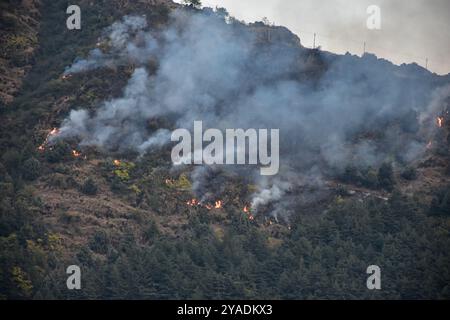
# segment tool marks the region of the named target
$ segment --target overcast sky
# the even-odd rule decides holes
[[[439,74],[446,74],[450,72],[450,0],[319,0],[202,0],[203,5],[213,7],[217,6],[224,7],[236,18],[250,22],[266,17],[275,24],[286,26],[300,37],[303,45],[310,47],[313,43],[313,33],[317,33],[316,43],[326,50],[338,53],[349,52],[360,55],[363,51],[365,40],[368,53],[372,52],[397,64],[414,61],[424,67],[428,57],[428,66],[430,70]],[[369,16],[366,11],[370,5],[378,5],[381,10],[381,30],[369,30],[365,24]]]

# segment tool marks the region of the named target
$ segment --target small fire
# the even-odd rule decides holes
[[[59,129],[57,128],[53,128],[50,132],[48,136],[48,137],[53,136],[59,133]]]
[[[436,122],[438,127],[441,128],[443,127],[444,123],[444,117],[437,117]]]
[[[57,128],[53,128],[48,134],[45,139],[44,141],[38,148],[39,151],[45,151],[47,145],[49,140],[51,137],[56,135],[59,134],[59,129]]]
[[[72,76],[71,74],[65,74],[63,75],[62,75],[61,79],[64,80],[70,79]]]
[[[198,200],[194,198],[186,202],[186,204],[192,207],[197,206],[201,206],[207,209],[208,210],[219,209],[223,208],[223,202],[224,201],[220,200],[215,201],[214,205],[212,204],[204,204]]]
[[[246,205],[243,209],[243,212],[247,215],[249,220],[251,221],[255,220],[254,214],[253,216],[250,212],[250,208]]]
[[[121,161],[119,160],[114,160],[113,162],[115,166],[120,166],[121,165]]]
[[[426,147],[428,149],[430,149],[432,147],[433,143],[432,141],[429,141]]]
[[[187,202],[186,204],[192,207],[197,206],[200,204],[198,200],[194,198],[188,201]]]
[[[72,150],[72,155],[76,158],[77,158],[81,156],[81,152],[79,152],[76,150]]]

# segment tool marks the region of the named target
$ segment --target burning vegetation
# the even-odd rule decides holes
[[[216,210],[224,208],[223,207],[223,201],[221,200],[214,201],[214,203],[208,203],[197,200],[199,199],[194,198],[187,201],[186,204],[191,207],[203,207],[207,209],[207,210],[211,210],[216,209]]]
[[[38,150],[41,151],[45,151],[48,145],[50,139],[53,137],[57,136],[59,133],[59,129],[57,128],[52,128],[54,129],[50,130],[46,137],[44,141],[41,145],[38,146]]]
[[[219,200],[215,201],[214,204],[208,203],[203,203],[199,201],[196,199],[192,199],[186,202],[186,204],[191,207],[201,207],[205,208],[210,211],[213,210],[219,210],[224,208],[223,201]],[[250,221],[254,221],[255,220],[255,216],[251,214],[249,208],[248,210],[248,206],[245,206],[242,211],[243,212],[245,217]],[[265,219],[268,224],[268,225],[272,225],[273,221],[267,218]]]
[[[212,203],[213,202],[206,202],[200,201],[196,198],[192,198],[186,202],[186,205],[190,207],[201,207],[206,209],[210,211],[213,210],[218,210],[223,209],[225,208],[224,201],[222,200],[217,200]],[[251,210],[250,210],[248,205],[245,205],[242,211],[248,219],[248,220],[252,221],[255,220],[255,216],[251,214]],[[269,220],[271,225],[273,222]]]
[[[72,74],[63,74],[61,77],[62,80],[69,80],[72,76]]]
[[[251,209],[250,211],[249,206],[245,205],[247,206],[244,206],[243,211],[247,216],[249,220],[253,221],[254,220],[254,216],[251,213]],[[268,223],[272,224],[273,223],[270,219],[269,221],[271,221]]]
[[[76,150],[72,150],[72,155],[76,158],[81,157],[82,156],[81,152],[79,152]]]
[[[58,128],[54,128],[49,131],[43,143],[37,147],[38,152],[53,151],[54,147],[53,148],[53,143],[51,142],[52,138],[56,138],[59,135],[60,131]],[[82,152],[75,149],[71,149],[70,153],[73,158],[82,158],[86,160],[88,156],[83,156]]]
[[[95,81],[87,87],[95,89],[129,81],[121,97],[109,96],[110,91],[94,99],[77,86],[79,78],[90,80],[92,69],[70,71],[86,73],[63,84],[72,92],[61,92],[61,98],[74,92],[92,107],[100,98],[102,103],[84,112],[76,106],[64,123],[74,134],[66,139],[60,157],[56,138],[60,132],[57,128],[50,130],[34,156],[19,162],[14,154],[5,156],[0,164],[1,194],[6,212],[21,212],[28,201],[15,201],[26,196],[9,183],[10,177],[32,181],[37,196],[43,198],[42,205],[30,197],[30,211],[46,213],[41,215],[0,215],[1,225],[27,226],[32,232],[12,228],[3,238],[5,256],[14,257],[11,248],[25,244],[21,250],[41,261],[42,253],[56,254],[50,236],[42,241],[44,227],[32,219],[36,216],[62,235],[71,251],[63,255],[81,257],[99,285],[92,289],[92,296],[101,298],[132,293],[144,298],[156,298],[200,296],[230,298],[215,288],[197,287],[206,276],[231,289],[236,296],[250,299],[269,295],[286,298],[360,296],[352,268],[339,268],[340,284],[330,275],[330,263],[338,261],[341,266],[363,265],[375,257],[400,270],[401,285],[380,293],[397,297],[447,297],[448,234],[449,190],[436,190],[447,177],[442,168],[420,167],[415,164],[424,157],[446,161],[448,114],[442,113],[442,105],[430,111],[417,133],[414,128],[419,124],[406,99],[380,116],[379,107],[394,105],[388,98],[407,91],[395,78],[395,72],[378,67],[376,60],[347,56],[341,65],[340,58],[293,47],[294,55],[281,56],[282,64],[276,58],[285,51],[256,47],[251,52],[228,50],[227,43],[219,40],[207,62],[198,54],[211,39],[210,22],[197,21],[200,29],[193,33],[199,41],[192,42],[190,36],[178,29],[176,41],[167,40],[163,52],[174,52],[182,42],[182,56],[192,56],[188,70],[192,78],[215,86],[194,86],[186,90],[183,76],[163,73],[177,69],[157,71],[157,67],[144,65],[149,59],[173,66],[173,55],[154,56],[144,50],[143,59],[121,60],[117,64],[131,64],[133,71],[130,79],[116,70],[103,71],[115,63],[106,51],[90,58],[108,58],[83,65],[96,67]],[[189,121],[201,113],[215,124],[223,122],[252,125],[256,113],[269,125],[286,124],[283,131],[294,135],[282,138],[285,164],[278,180],[255,181],[251,172],[226,170],[226,174],[209,174],[199,167],[179,175],[170,165],[168,152],[163,139],[174,123],[166,113],[169,104]],[[21,262],[20,269],[14,267],[16,279],[30,277],[38,297],[46,297],[45,288],[58,288],[60,282],[42,285],[35,271],[55,272],[54,266],[27,265]],[[145,116],[149,110],[133,101],[154,101],[151,111],[157,110],[157,123],[149,128]],[[149,280],[153,285],[139,284],[127,279],[128,270],[136,266],[128,263],[137,263],[138,276]],[[233,48],[241,48],[240,35],[229,35],[213,22],[213,32],[227,35]],[[92,161],[72,161],[86,158],[90,141],[103,141],[92,155]],[[7,263],[0,281],[15,289],[15,280],[8,279],[11,264]],[[438,272],[428,272],[421,264],[405,264],[405,253],[408,261],[432,262]],[[242,65],[250,67],[229,81],[226,71]],[[320,67],[304,70],[303,65],[313,54]],[[385,79],[392,76],[392,89],[370,79]],[[320,272],[322,293],[311,291]],[[145,38],[153,39],[153,34],[141,29],[139,39]],[[221,237],[209,232],[210,227],[222,230]],[[348,114],[362,122],[347,124]],[[420,239],[420,249],[408,245]],[[187,289],[180,293],[178,283],[185,283]],[[131,38],[128,49],[140,44]],[[384,93],[380,98],[365,88]],[[59,80],[68,80],[73,73],[66,73]],[[400,176],[407,165],[413,171]],[[47,90],[44,97],[58,94]],[[246,25],[228,29],[245,30]],[[338,184],[327,189],[330,181]],[[52,70],[52,74],[60,74],[62,70]],[[255,109],[267,103],[267,109]],[[13,297],[22,296],[14,289]],[[304,185],[319,192],[309,192]],[[152,274],[147,270],[164,270]],[[337,96],[350,103],[346,106]],[[112,279],[102,287],[104,279]],[[46,295],[54,298],[54,290]],[[425,142],[429,151],[423,153]],[[119,271],[111,275],[111,268]],[[253,78],[247,74],[262,75]]]

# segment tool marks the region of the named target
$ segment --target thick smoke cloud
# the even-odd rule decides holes
[[[280,157],[281,163],[280,175],[266,181],[256,177],[261,188],[252,201],[254,210],[271,202],[280,200],[292,186],[301,182],[318,183],[327,172],[343,170],[349,164],[363,167],[380,165],[383,161],[393,158],[403,161],[410,161],[424,152],[426,142],[418,134],[418,115],[425,112],[433,89],[421,81],[395,74],[405,71],[369,55],[361,59],[350,55],[338,57],[324,54],[319,57],[326,67],[325,71],[316,70],[320,78],[298,76],[307,74],[310,63],[305,58],[306,48],[279,40],[260,44],[255,33],[243,24],[226,22],[223,17],[210,12],[201,14],[188,11],[177,11],[172,14],[170,25],[157,35],[148,30],[144,17],[127,17],[108,28],[106,38],[111,43],[108,53],[95,48],[85,60],[76,61],[65,73],[82,72],[97,68],[131,62],[137,66],[126,87],[122,97],[104,102],[93,115],[82,109],[72,111],[62,125],[60,137],[79,137],[81,145],[94,145],[107,150],[133,149],[143,153],[169,143],[170,128],[162,128],[155,132],[148,129],[148,119],[169,117],[174,120],[177,128],[192,128],[193,120],[202,120],[205,128],[279,128],[281,145]],[[192,176],[196,190],[201,190],[202,173],[208,170],[197,169]],[[158,61],[158,70],[151,75],[144,65],[150,59]],[[422,76],[423,70],[412,70]]]
[[[145,62],[146,57],[156,49],[156,45],[155,41],[151,35],[143,31],[147,26],[147,22],[145,16],[125,16],[120,22],[116,22],[104,31],[103,41],[108,47],[108,53],[104,53],[101,49],[97,48],[90,51],[86,59],[80,59],[74,62],[73,65],[65,70],[65,74],[82,72],[108,66],[115,66],[121,63],[127,64],[131,62],[140,63]]]

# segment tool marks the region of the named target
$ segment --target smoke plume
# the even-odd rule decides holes
[[[252,203],[254,210],[281,199],[292,186],[299,183],[299,176],[315,172],[316,177],[343,170],[347,166],[376,167],[388,158],[407,162],[421,154],[425,149],[426,142],[417,133],[421,124],[417,119],[420,114],[430,112],[429,101],[440,78],[432,83],[428,72],[414,65],[399,67],[368,54],[361,58],[349,55],[339,56],[303,48],[296,37],[282,28],[271,28],[257,24],[249,26],[211,11],[177,10],[172,13],[167,28],[158,32],[149,30],[144,17],[125,17],[104,31],[108,49],[95,48],[85,59],[75,61],[65,73],[85,72],[93,69],[132,63],[136,68],[124,89],[122,97],[103,102],[93,115],[82,109],[72,111],[62,125],[59,137],[78,137],[81,145],[93,145],[106,150],[133,149],[143,154],[168,143],[171,128],[161,128],[156,131],[148,130],[148,119],[170,117],[177,128],[191,128],[195,120],[202,120],[205,127],[224,129],[229,128],[257,128],[280,129],[280,159],[282,167],[279,176],[259,183],[260,189],[254,196]],[[197,169],[192,176],[196,190],[201,190],[207,182],[208,169]],[[151,74],[145,64],[151,59],[158,62],[157,71]],[[310,179],[310,183],[317,183],[317,179]]]

